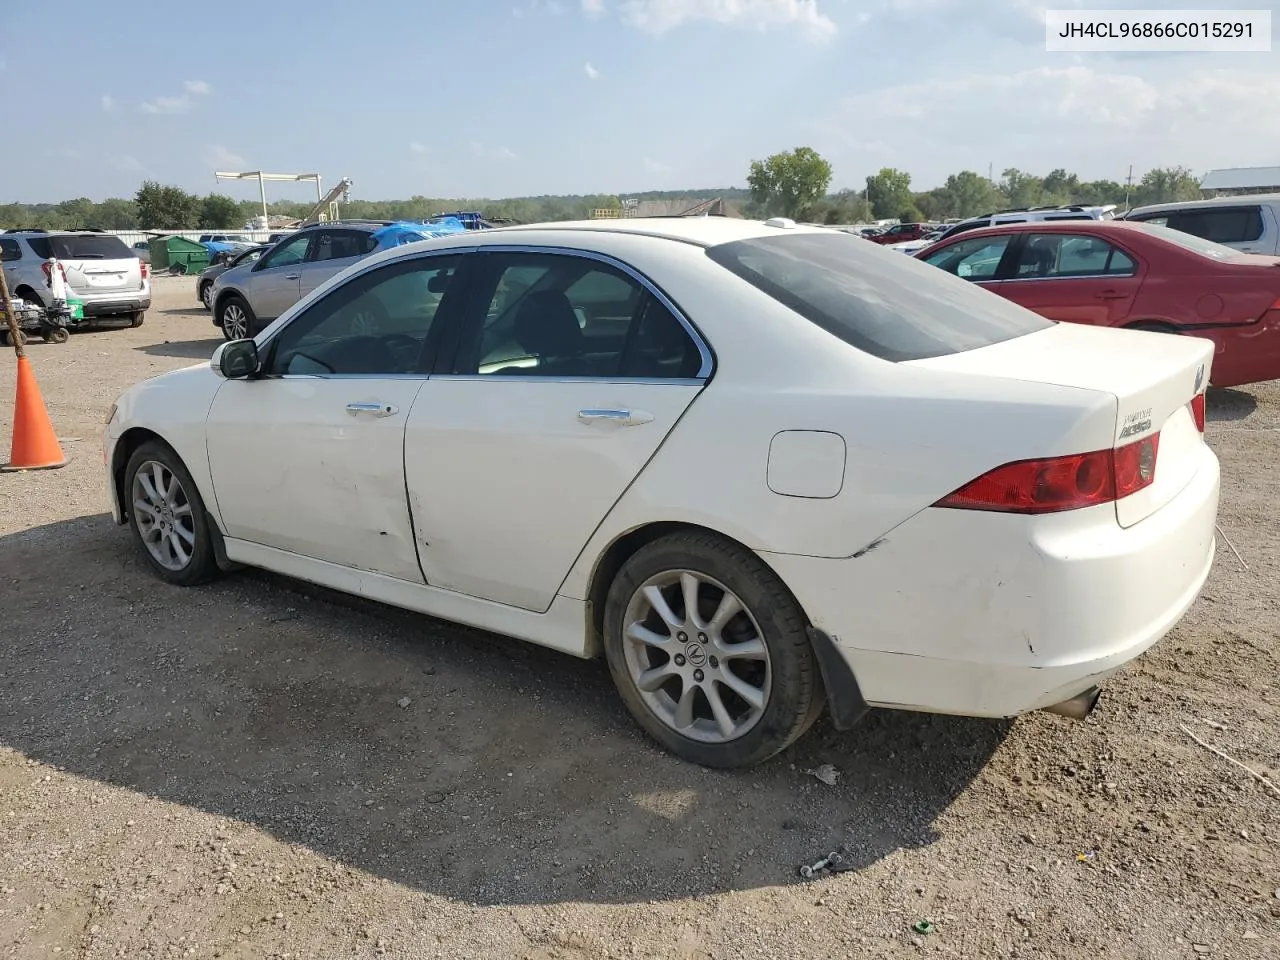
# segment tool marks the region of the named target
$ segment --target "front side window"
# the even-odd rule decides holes
[[[1028,234],[1020,254],[1014,276],[1018,278],[1082,278],[1102,276],[1133,275],[1137,266],[1128,254],[1104,240],[1091,236],[1056,233],[1052,234]]]
[[[642,285],[616,267],[592,259],[559,254],[505,253],[484,255],[486,266],[477,282],[477,299],[484,305],[478,329],[473,332],[459,362],[459,373],[483,375],[564,378],[695,378],[701,370],[702,356],[695,342],[674,314]]]
[[[400,261],[351,279],[306,309],[272,340],[265,369],[269,375],[402,375],[429,372],[439,340],[441,305],[452,286],[461,259],[455,255]]]
[[[1011,239],[1009,235],[977,237],[960,241],[923,259],[930,264],[967,280],[978,281],[994,279],[1004,253]]]
[[[942,356],[986,346],[1051,327],[1052,322],[930,265],[839,233],[823,231],[743,240],[710,247],[706,254],[716,263],[847,344],[884,360],[903,361]]]
[[[303,233],[277,246],[261,259],[255,269],[262,270],[296,265],[302,263],[306,256],[311,237],[311,233]]]

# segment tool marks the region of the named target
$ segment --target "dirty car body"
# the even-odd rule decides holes
[[[650,736],[686,759],[719,767],[762,761],[802,735],[826,703],[841,728],[872,706],[1001,718],[1074,701],[1087,714],[1099,684],[1170,631],[1198,594],[1214,556],[1220,468],[1202,435],[1212,344],[1202,339],[1054,323],[935,268],[848,235],[790,223],[698,218],[513,227],[430,241],[372,256],[322,285],[250,340],[222,344],[212,361],[140,383],[120,397],[105,432],[106,479],[117,523],[130,523],[155,572],[175,583],[195,583],[241,562],[582,656],[605,653],[621,698]]]

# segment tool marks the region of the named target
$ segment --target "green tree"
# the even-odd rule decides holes
[[[176,186],[164,186],[155,181],[144,181],[135,197],[138,213],[139,226],[145,229],[192,229],[198,227],[201,211],[201,200]]]
[[[231,198],[223,195],[209,194],[203,201],[200,216],[200,229],[221,229],[240,228],[246,220],[241,215],[239,203]]]
[[[1041,204],[1044,192],[1044,184],[1042,178],[1014,168],[1004,170],[1000,188],[1009,206],[1021,209]]]
[[[1190,169],[1179,166],[1167,168],[1156,168],[1148,171],[1133,192],[1132,205],[1201,199],[1203,195],[1198,181]]]
[[[810,147],[799,147],[791,151],[779,152],[762,161],[752,161],[747,180],[753,202],[770,213],[778,213],[794,218],[823,198],[832,178],[831,165]]]
[[[1042,181],[1043,195],[1043,201],[1047,203],[1054,202],[1063,204],[1073,202],[1080,188],[1080,183],[1077,175],[1073,173],[1068,173],[1065,169],[1059,168],[1050,172]]]
[[[1002,198],[997,190],[987,178],[975,172],[967,170],[948,176],[943,189],[946,200],[945,218],[966,218],[990,212],[1002,205]]]
[[[125,230],[136,229],[138,225],[138,212],[136,204],[131,200],[116,198],[110,198],[95,205],[87,224],[90,228],[105,230]]]
[[[867,177],[865,196],[870,205],[874,218],[885,219],[896,217],[904,210],[912,206],[913,195],[910,186],[911,181],[910,174],[893,168],[882,168],[877,174]]]

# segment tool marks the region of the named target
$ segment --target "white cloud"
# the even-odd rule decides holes
[[[581,0],[581,5],[583,12],[590,16],[599,16],[603,14],[605,9],[604,0]]]
[[[937,184],[947,174],[967,167],[984,173],[993,161],[996,175],[1009,166],[1044,173],[1055,166],[1074,170],[1086,179],[1121,179],[1130,161],[1137,170],[1182,164],[1201,172],[1213,166],[1263,164],[1280,152],[1280,115],[1256,107],[1280,97],[1280,72],[1212,69],[1163,74],[1127,72],[1121,67],[1097,68],[1061,61],[1063,66],[1046,66],[1005,73],[969,74],[872,90],[845,99],[834,113],[823,117],[819,139],[838,165],[842,156],[860,177],[882,161],[911,171],[920,190]],[[1249,129],[1249,151],[1232,153],[1229,165],[1222,146],[1223,131]],[[997,125],[991,126],[992,104],[1008,105]],[[975,137],[974,130],[986,130],[990,136]]]
[[[837,33],[836,23],[820,11],[818,0],[623,0],[620,8],[625,22],[641,30],[658,35],[691,22],[702,21],[766,31],[774,27],[798,27],[813,39],[826,39]]]
[[[597,80],[600,76],[600,71],[588,61],[584,66],[584,70],[587,77],[591,80]]]
[[[409,144],[409,151],[416,154],[425,154],[430,152],[430,148],[422,143],[414,141]]]
[[[247,160],[242,156],[221,145],[214,145],[209,147],[205,153],[205,160],[217,170],[233,170],[242,169],[248,166]]]
[[[114,98],[108,94],[102,95],[100,100],[102,109],[105,111],[109,111],[113,110],[116,104]]]
[[[190,97],[184,95],[175,97],[160,97],[145,102],[140,106],[143,112],[151,114],[182,114],[187,112],[192,108],[193,103]]]
[[[517,154],[510,149],[504,146],[492,147],[488,147],[478,142],[472,142],[471,146],[474,154],[481,159],[492,160],[513,160],[518,159]]]
[[[212,88],[206,81],[200,80],[186,80],[183,84],[184,88],[188,93],[200,96],[204,96],[208,95],[212,92]]]

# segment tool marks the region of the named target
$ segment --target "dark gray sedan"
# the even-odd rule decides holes
[[[212,295],[213,281],[220,275],[232,267],[254,262],[272,245],[268,243],[249,248],[229,258],[225,258],[216,263],[212,264],[197,276],[197,294],[203,306],[208,310],[212,309]]]

